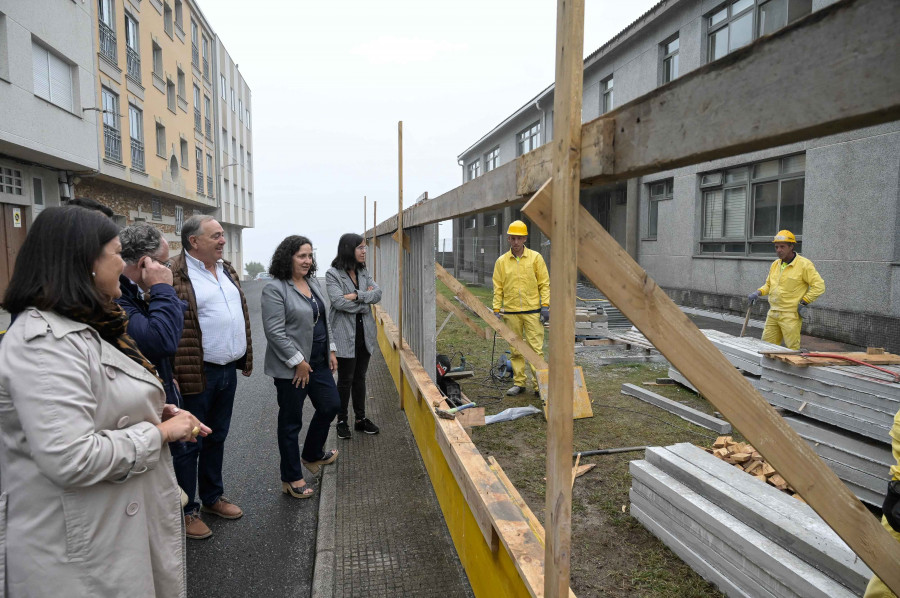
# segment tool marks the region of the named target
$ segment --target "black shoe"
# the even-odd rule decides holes
[[[354,425],[355,430],[364,432],[371,435],[378,434],[379,432],[379,428],[367,418],[363,418],[362,420],[357,420]]]
[[[350,439],[352,436],[349,426],[346,421],[338,421],[336,428],[338,438],[343,439]]]

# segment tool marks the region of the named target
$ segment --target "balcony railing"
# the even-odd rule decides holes
[[[208,176],[206,177],[207,185],[207,195],[210,197],[214,197],[213,178],[212,176]]]
[[[207,138],[208,139],[212,140],[212,135],[211,122],[209,118],[207,118],[209,117],[205,118],[205,134]]]
[[[204,193],[204,177],[203,173],[201,169],[197,169],[196,175],[197,179],[197,191],[200,195]]]
[[[119,130],[105,123],[104,126],[105,157],[120,163],[122,159],[121,136]]]
[[[126,49],[127,75],[139,82],[141,78],[141,61],[140,56],[136,50],[128,46]]]
[[[208,59],[204,57],[203,62],[203,71],[202,69],[204,80],[205,78],[208,82],[210,80],[209,71],[209,61]]]
[[[135,170],[143,172],[145,170],[144,151],[144,146],[142,142],[132,137],[130,141],[131,145],[131,167]]]
[[[194,109],[194,126],[196,131],[202,133],[203,129],[202,128],[202,118],[201,113],[198,109]]]
[[[100,54],[114,63],[117,63],[117,50],[116,35],[112,28],[102,21],[99,22]]]
[[[192,44],[192,65],[199,68],[200,64],[199,59],[199,50],[196,44]]]

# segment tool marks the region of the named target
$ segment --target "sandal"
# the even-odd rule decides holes
[[[289,495],[294,498],[303,499],[311,498],[314,493],[314,489],[307,484],[300,486],[292,486],[287,482],[282,482],[282,492]]]
[[[309,462],[301,460],[308,470],[314,474],[318,473],[321,468],[321,466],[333,463],[338,457],[338,449],[332,449],[323,455],[323,457],[315,461],[311,461]]]

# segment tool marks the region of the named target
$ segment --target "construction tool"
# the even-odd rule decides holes
[[[590,450],[573,453],[573,457],[583,456],[602,455],[619,453],[630,452],[635,452],[645,450],[647,446],[636,446],[634,447],[625,447],[606,449]]]
[[[435,411],[439,417],[446,419],[455,419],[455,414],[465,409],[471,408],[477,406],[477,403],[472,402],[456,407],[446,410],[436,408]]]
[[[749,322],[752,306],[751,304],[748,308],[739,337],[743,337],[746,331]]]

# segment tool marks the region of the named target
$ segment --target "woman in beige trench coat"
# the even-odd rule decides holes
[[[185,568],[180,493],[174,477],[167,441],[191,440],[208,430],[187,411],[164,410],[165,395],[156,373],[124,331],[124,313],[114,304],[122,265],[116,225],[99,213],[76,207],[48,208],[36,219],[18,257],[3,305],[16,316],[0,346],[0,596],[82,596],[185,597]]]

